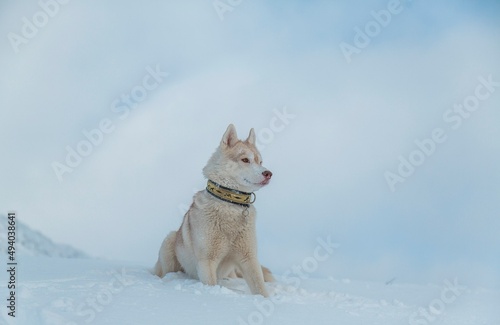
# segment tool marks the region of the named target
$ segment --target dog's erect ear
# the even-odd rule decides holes
[[[253,128],[251,128],[249,135],[246,141],[247,142],[250,144],[255,145],[256,139],[256,137],[255,132]]]
[[[221,146],[226,147],[232,147],[238,140],[236,130],[233,124],[230,124],[227,129],[222,138],[221,142]]]

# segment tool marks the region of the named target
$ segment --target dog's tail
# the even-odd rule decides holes
[[[175,252],[176,232],[172,231],[165,239],[162,244],[160,248],[158,260],[155,266],[151,272],[162,278],[169,272],[176,272],[182,270],[181,266],[176,256]]]

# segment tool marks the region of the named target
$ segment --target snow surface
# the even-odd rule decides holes
[[[224,279],[216,286],[210,287],[181,273],[169,273],[162,279],[151,274],[148,266],[124,262],[85,258],[83,253],[66,245],[56,244],[42,234],[31,229],[18,220],[18,240],[16,302],[16,319],[7,315],[6,302],[0,314],[0,324],[19,324],[26,325],[49,324],[64,325],[87,324],[339,324],[363,324],[378,325],[403,324],[500,325],[500,315],[498,303],[500,299],[500,290],[495,290],[469,287],[456,279],[445,279],[443,283],[423,285],[398,283],[397,279],[381,283],[332,278],[314,278],[312,274],[292,270],[282,275],[276,275],[278,281],[267,284],[272,297],[268,298],[251,294],[243,279]],[[3,271],[0,275],[0,291],[3,302],[8,295],[7,285],[8,273]],[[6,220],[4,216],[0,220],[0,236],[4,237]],[[2,245],[1,258],[2,264],[6,265],[5,245]],[[7,242],[1,237],[2,244]]]
[[[2,324],[192,324],[382,324],[406,324],[495,325],[500,324],[499,291],[468,287],[458,282],[460,288],[456,296],[450,291],[446,291],[443,302],[443,293],[448,283],[421,285],[403,284],[396,281],[390,284],[365,282],[346,279],[303,279],[293,282],[278,275],[278,282],[267,285],[274,296],[268,299],[250,294],[244,281],[240,279],[222,280],[218,286],[209,287],[180,273],[172,273],[161,279],[151,274],[146,267],[121,262],[92,259],[70,259],[29,256],[21,256],[19,260],[18,269],[17,316],[15,320],[6,315],[6,307],[2,308]],[[6,290],[6,274],[1,274],[0,292],[5,296]],[[432,317],[426,320],[422,308]]]

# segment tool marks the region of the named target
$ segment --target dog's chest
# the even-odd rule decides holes
[[[195,196],[194,204],[195,216],[198,222],[202,224],[202,228],[206,229],[210,235],[221,235],[228,240],[235,240],[239,238],[251,236],[255,233],[255,223],[256,211],[252,205],[247,208],[237,205],[225,202],[221,202],[217,199],[206,195],[202,192]]]
[[[255,228],[255,213],[254,209],[249,209],[245,211],[239,207],[232,209],[219,209],[212,211],[211,216],[207,221],[210,223],[209,227],[224,234],[226,238],[232,240],[237,238],[244,237],[253,232]]]

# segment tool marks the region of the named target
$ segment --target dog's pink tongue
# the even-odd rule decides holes
[[[263,185],[267,185],[270,181],[270,179],[268,178],[265,179],[259,184]]]

